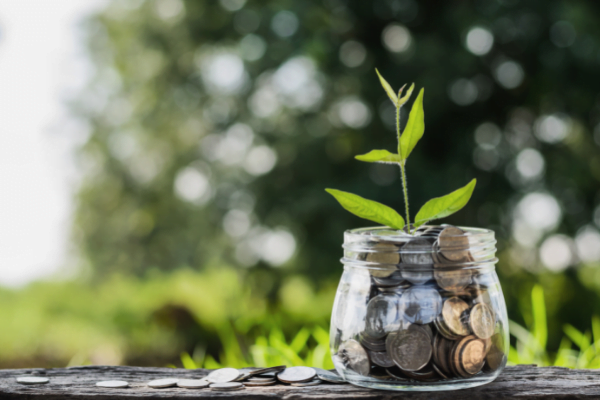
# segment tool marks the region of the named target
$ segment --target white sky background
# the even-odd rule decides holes
[[[81,88],[91,70],[84,53],[80,24],[83,18],[103,5],[104,0],[0,0],[0,286],[17,286],[54,274],[66,265],[72,201],[77,176],[70,159],[74,146],[85,137],[85,129],[72,120],[63,101]]]

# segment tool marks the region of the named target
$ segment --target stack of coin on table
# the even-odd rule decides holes
[[[276,366],[264,368],[245,368],[241,369],[227,368],[215,370],[202,379],[183,379],[167,378],[154,380],[148,383],[149,387],[160,389],[177,386],[181,388],[196,389],[209,388],[214,391],[235,391],[247,388],[271,386],[278,384],[284,384],[296,387],[314,386],[325,383],[346,383],[335,371],[328,371],[323,369],[300,366],[294,367]]]
[[[342,340],[334,359],[337,365],[360,375],[385,380],[434,382],[454,378],[470,378],[479,373],[496,371],[505,361],[504,343],[491,296],[492,292],[486,285],[485,273],[469,267],[476,264],[470,249],[468,236],[459,228],[451,226],[421,227],[407,242],[386,241],[384,237],[374,238],[371,248],[376,250],[365,254],[361,260],[384,267],[370,269],[371,288],[364,316],[364,330]]]

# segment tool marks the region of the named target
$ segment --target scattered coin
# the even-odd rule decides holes
[[[24,377],[17,377],[16,379],[17,383],[24,384],[28,385],[43,384],[49,383],[49,378],[42,377],[26,376]]]
[[[286,365],[281,365],[279,366],[270,367],[264,368],[257,368],[251,371],[251,375],[263,375],[270,374],[274,377],[276,373],[280,372],[286,369]]]
[[[117,380],[111,380],[107,381],[101,381],[96,383],[97,388],[98,387],[109,388],[125,388],[129,387],[129,383],[127,381]]]
[[[208,380],[204,379],[182,379],[177,382],[177,386],[182,388],[197,389],[204,388],[208,387],[211,384]]]
[[[283,382],[288,383],[293,383],[306,382],[312,380],[316,376],[316,372],[313,368],[307,367],[297,366],[299,367],[291,367],[287,368],[283,371],[277,374],[277,379]],[[361,345],[356,342],[359,346]]]
[[[148,386],[152,388],[163,388],[172,387],[178,384],[179,379],[173,378],[166,378],[164,379],[153,380],[149,382],[148,381]]]
[[[240,371],[236,369],[232,368],[224,368],[213,371],[205,378],[209,381],[213,383],[222,383],[231,382],[237,379],[240,375]]]
[[[252,377],[248,378],[247,382],[268,382],[273,381],[276,379],[269,377],[265,377],[255,376],[257,377]]]
[[[318,368],[313,368],[316,370],[317,374],[317,378],[323,381],[329,382],[332,383],[346,383],[346,382],[343,378],[339,376],[337,372],[333,371],[330,371]]]
[[[237,382],[223,382],[221,383],[213,383],[209,386],[211,390],[216,391],[234,391],[241,390],[245,388],[245,385],[241,383]]]
[[[350,339],[340,345],[338,353],[343,353],[348,368],[361,375],[366,376],[369,374],[371,368],[371,364],[366,350],[357,341]],[[384,343],[384,350],[385,348],[385,341]]]
[[[317,379],[313,379],[313,380],[305,382],[292,383],[291,386],[297,387],[301,387],[314,386],[324,383],[321,380]]]

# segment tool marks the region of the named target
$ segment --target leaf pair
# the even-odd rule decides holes
[[[333,189],[326,189],[326,191],[335,197],[342,207],[361,218],[365,219],[399,230],[403,229],[405,225],[403,217],[390,207],[374,201],[366,199],[354,194]],[[448,216],[458,211],[466,205],[472,195],[476,182],[475,178],[465,186],[447,195],[429,200],[421,208],[416,216],[414,226],[418,227],[430,221]]]

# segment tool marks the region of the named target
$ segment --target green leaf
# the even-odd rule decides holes
[[[336,199],[345,209],[359,217],[399,230],[404,228],[405,222],[403,218],[393,209],[380,203],[366,199],[354,194],[333,189],[324,189],[329,193],[335,197]]]
[[[466,205],[472,194],[476,184],[476,179],[474,179],[465,186],[447,195],[432,199],[425,203],[416,215],[414,226],[418,227],[429,221],[445,217],[450,215],[458,211]]]
[[[355,156],[356,159],[361,161],[368,162],[391,163],[399,163],[402,161],[399,155],[391,153],[386,150],[373,150],[369,152],[370,153]]]
[[[379,78],[380,82],[387,94],[390,99],[397,108],[398,105],[398,98],[395,93],[391,86],[381,75],[377,69],[376,68],[376,72]]]
[[[414,89],[414,82],[409,88],[406,94],[402,97],[402,92],[404,88],[407,85],[402,86],[398,93],[398,98],[399,98],[397,106],[400,107],[402,106],[408,101],[412,94]]]
[[[423,101],[424,89],[421,89],[417,98],[413,104],[405,129],[400,138],[399,149],[399,153],[404,161],[406,160],[424,133],[424,120]]]

